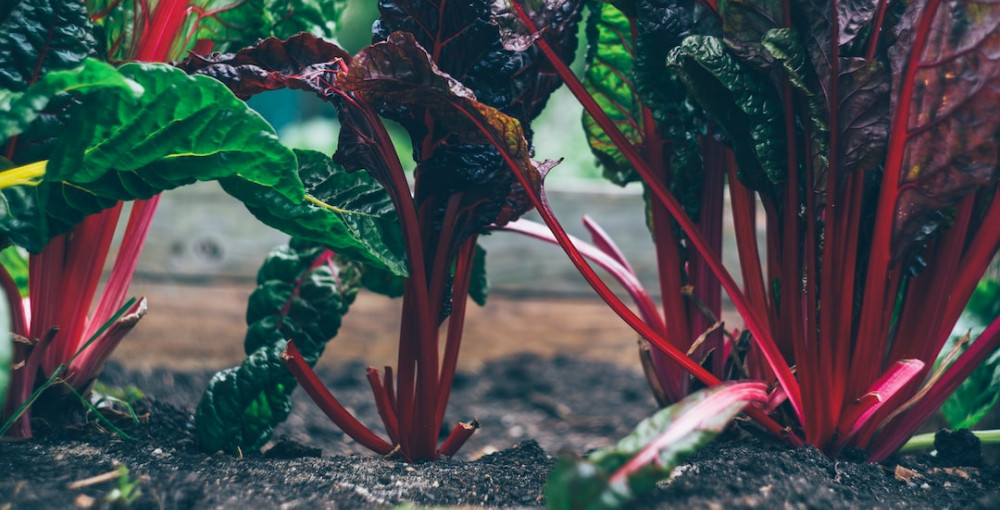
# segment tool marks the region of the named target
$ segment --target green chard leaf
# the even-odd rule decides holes
[[[95,44],[86,10],[79,0],[27,0],[18,2],[11,2],[14,6],[8,15],[0,21],[0,48],[4,49],[0,54],[0,90],[23,91],[50,71],[78,68],[85,58],[94,54]]]
[[[140,96],[143,91],[142,87],[137,83],[124,77],[113,66],[88,57],[80,66],[73,69],[48,72],[29,87],[20,91],[0,89],[0,145],[4,145],[15,136],[20,135],[40,116],[49,108],[51,102],[63,100],[65,94],[84,95],[112,88],[125,95]]]
[[[25,198],[20,187],[4,189],[8,204],[25,200],[17,207],[44,212],[34,221],[24,222],[17,210],[9,210],[0,230],[11,239],[32,251],[38,251],[50,237],[67,231],[84,217],[111,206],[116,201],[148,198],[162,191],[199,180],[245,181],[268,187],[292,200],[303,201],[304,189],[294,173],[297,166],[294,153],[280,144],[272,128],[221,84],[205,77],[191,77],[179,70],[163,64],[127,64],[118,69],[122,77],[137,84],[144,92],[139,96],[122,92],[121,87],[108,88],[94,93],[72,109],[66,128],[47,163],[44,179]]]
[[[352,262],[346,262],[317,244],[294,239],[288,245],[277,248],[267,257],[258,274],[258,288],[251,294],[247,311],[248,331],[243,345],[248,356],[240,366],[218,372],[211,380],[196,410],[196,434],[200,447],[208,452],[223,451],[229,453],[256,451],[268,441],[275,426],[286,419],[291,409],[290,396],[297,384],[280,357],[289,339],[293,341],[309,364],[314,365],[330,339],[335,336],[360,287],[360,268]]]
[[[657,482],[666,478],[677,465],[724,430],[731,420],[745,408],[748,402],[766,402],[765,386],[761,383],[738,383],[728,382],[696,393],[642,421],[631,434],[622,439],[617,445],[597,450],[589,454],[586,459],[560,458],[550,473],[545,489],[548,508],[554,510],[590,510],[617,509],[654,488]]]
[[[270,35],[284,40],[300,32],[307,32],[318,37],[329,39],[334,39],[337,35],[339,20],[347,5],[347,0],[265,0],[265,7],[271,20],[270,24],[272,28]]]
[[[388,193],[369,174],[362,172],[349,172],[333,162],[331,158],[319,152],[295,150],[299,165],[299,177],[306,187],[307,194],[330,208],[307,202],[296,202],[270,188],[242,180],[222,181],[223,188],[235,196],[239,197],[257,218],[269,225],[280,225],[283,231],[297,237],[328,244],[342,254],[375,267],[388,269],[391,274],[405,275],[406,271],[397,214]]]
[[[364,172],[355,172],[363,168],[377,178],[384,163],[376,149],[369,150],[375,134],[348,120],[356,110],[339,96],[342,66],[352,58],[341,48],[309,34],[299,34],[284,41],[269,37],[234,54],[193,55],[177,65],[186,72],[211,77],[223,83],[239,97],[245,99],[266,91],[287,88],[309,91],[340,108],[341,132],[341,144],[333,160],[318,153],[297,153],[307,159],[300,161],[299,177],[305,182],[309,194],[332,208],[285,198],[281,195],[247,182],[222,181],[223,188],[245,202],[253,213],[268,224],[299,237],[316,240],[371,266],[372,271],[383,270],[392,275],[403,276],[407,275],[400,231],[387,193]],[[347,157],[343,154],[349,145],[342,140],[353,135],[370,143]]]
[[[739,168],[739,177],[749,188],[772,194],[774,185],[784,181],[786,174],[784,123],[781,104],[773,87],[762,77],[753,72],[730,54],[719,39],[711,36],[689,36],[667,56],[667,66],[677,71],[691,96],[726,135],[734,150]]]
[[[588,46],[583,83],[588,92],[624,135],[631,145],[639,148],[643,140],[642,104],[632,82],[634,45],[630,20],[612,4],[594,1],[589,4],[591,12],[587,20],[586,31]],[[584,111],[583,124],[591,149],[602,165],[605,178],[620,186],[640,179],[625,157],[591,115]]]
[[[951,429],[972,428],[990,412],[1000,401],[1000,349],[997,349],[977,366],[968,377],[942,405],[941,412]],[[959,322],[952,333],[953,337],[942,351],[939,363],[951,351],[956,340],[967,333],[977,336],[994,320],[1000,315],[1000,281],[984,279],[977,286]],[[966,344],[963,351],[971,344]]]

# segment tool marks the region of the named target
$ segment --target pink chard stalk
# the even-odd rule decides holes
[[[1000,247],[997,140],[1000,135],[1000,3],[960,1],[873,2],[863,3],[801,1],[703,2],[663,0],[591,4],[591,60],[583,83],[547,50],[544,34],[535,41],[585,108],[587,135],[610,176],[618,182],[640,179],[649,196],[651,225],[659,259],[664,315],[654,317],[642,297],[639,318],[605,288],[546,207],[542,195],[532,197],[554,238],[613,309],[658,350],[653,365],[668,402],[681,397],[688,379],[679,366],[708,386],[735,374],[774,383],[766,418],[752,412],[768,428],[787,423],[786,438],[815,444],[833,456],[847,446],[866,448],[872,461],[883,459],[898,449],[981,361],[1000,345],[1000,323],[994,322],[953,363],[932,374],[931,368],[976,285]],[[743,284],[739,286],[720,262],[718,201],[728,184]],[[728,345],[709,325],[718,315],[716,284],[725,290],[744,322],[752,343]],[[757,246],[755,212],[759,205],[766,212],[766,242]],[[628,268],[599,233],[595,248]],[[531,22],[517,3],[513,7],[529,28]]]
[[[11,239],[32,251],[28,265],[28,297],[23,300],[9,272],[0,269],[0,281],[11,311],[15,343],[13,380],[0,417],[0,423],[10,420],[34,391],[37,381],[44,381],[59,368],[62,382],[80,391],[98,375],[115,347],[147,310],[142,298],[87,346],[83,346],[122,307],[160,196],[151,192],[152,198],[134,201],[109,277],[99,293],[99,285],[122,209],[122,202],[104,204],[101,212],[89,216],[67,231],[50,239]],[[95,53],[112,62],[168,62],[184,55],[188,50],[209,51],[215,43],[224,44],[263,36],[263,2],[242,1],[212,2],[203,0],[130,2],[90,0],[53,0],[38,3],[19,2],[3,21],[4,47],[17,47],[16,59],[28,54],[29,63],[18,60],[0,62],[1,67],[14,69],[11,80],[2,87],[18,92],[38,83],[48,73],[74,69]],[[2,148],[5,159],[16,164],[47,158],[59,145],[51,143],[60,135],[31,132],[6,138]],[[57,126],[63,113],[72,103],[55,101],[41,115],[42,121]],[[8,433],[17,437],[31,437],[30,414],[26,409]],[[36,170],[25,179],[3,185],[37,184],[46,170],[44,161],[23,167]]]

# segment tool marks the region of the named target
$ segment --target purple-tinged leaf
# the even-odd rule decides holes
[[[841,173],[850,171],[875,169],[884,158],[889,126],[889,101],[890,79],[889,70],[879,61],[867,61],[859,58],[843,59],[839,79],[840,99],[837,112],[840,135],[838,147],[840,154],[838,161]]]
[[[473,214],[479,227],[495,222],[499,224],[514,220],[528,209],[529,205],[515,185],[516,179],[506,164],[515,165],[531,178],[537,189],[542,176],[531,159],[529,148],[518,121],[478,101],[470,90],[450,76],[440,71],[431,59],[410,34],[401,32],[390,35],[386,41],[363,49],[352,62],[349,71],[342,79],[342,85],[368,103],[384,105],[393,108],[419,103],[433,120],[439,131],[446,129],[440,138],[442,143],[434,151],[450,152],[445,159],[464,166],[422,165],[418,169],[418,181],[432,179],[443,189],[473,191],[478,202]],[[498,150],[507,163],[496,166],[482,166],[480,146],[490,146]],[[435,176],[434,171],[450,174]],[[440,194],[440,189],[431,189]]]
[[[880,0],[836,0],[836,7],[838,14],[839,33],[838,44],[843,46],[852,44],[856,38],[872,30],[871,23],[875,16],[879,6]],[[819,1],[819,5],[827,5]]]
[[[937,227],[936,212],[952,206],[963,196],[997,181],[1000,148],[1000,2],[922,0],[911,3],[899,24],[898,43],[890,52],[894,78],[892,103],[893,119],[886,165],[895,211],[891,235],[892,256],[899,257],[916,241],[930,235]]]
[[[338,73],[343,71],[351,56],[338,46],[308,34],[298,34],[284,41],[271,37],[233,54],[215,54],[204,56],[193,54],[177,65],[186,72],[201,74],[217,79],[227,85],[238,98],[245,99],[266,91],[287,88],[310,91],[324,98],[332,97]]]
[[[738,56],[742,61],[759,69],[766,69],[772,66],[773,62],[770,55],[761,44],[761,39],[769,30],[784,26],[782,16],[782,2],[775,0],[720,0],[718,4],[720,16],[722,20],[724,39],[726,44],[734,54]]]

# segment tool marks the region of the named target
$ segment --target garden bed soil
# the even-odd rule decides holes
[[[134,408],[143,420],[139,426],[118,418],[117,422],[138,440],[125,440],[89,418],[66,424],[35,421],[35,440],[0,443],[0,509],[103,508],[119,479],[87,480],[125,465],[142,494],[128,508],[311,508],[367,508],[412,503],[423,506],[469,506],[530,507],[544,505],[543,486],[555,454],[579,454],[615,441],[655,408],[640,374],[615,365],[573,358],[522,355],[484,362],[475,372],[458,374],[448,421],[476,419],[483,425],[456,458],[413,466],[367,453],[337,430],[300,390],[294,394],[294,412],[262,454],[246,453],[243,458],[199,452],[193,441],[191,412],[212,372],[157,369],[132,372],[112,363],[102,379],[111,386],[137,385],[147,396]],[[857,453],[834,462],[812,448],[791,449],[746,425],[734,428],[675,471],[674,477],[636,505],[640,508],[934,508],[1000,508],[1000,473],[996,467],[955,460],[956,456],[903,455],[882,464],[866,464]],[[360,364],[348,364],[335,369],[323,367],[320,374],[335,394],[367,424],[379,423]],[[978,445],[957,449],[975,460]]]

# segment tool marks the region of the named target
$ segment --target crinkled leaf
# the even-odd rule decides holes
[[[209,76],[222,82],[238,96],[245,99],[262,92],[286,88],[305,90],[334,103],[339,109],[341,125],[341,141],[334,159],[315,154],[302,163],[299,174],[306,185],[322,186],[322,191],[308,190],[314,197],[339,209],[361,213],[344,213],[294,201],[247,183],[222,183],[230,192],[239,195],[255,215],[297,236],[323,242],[335,249],[397,276],[406,275],[401,238],[388,195],[372,178],[355,170],[366,169],[377,179],[387,172],[382,146],[377,143],[377,136],[356,103],[343,100],[340,76],[351,57],[342,48],[309,34],[299,34],[285,41],[270,37],[234,54],[192,55],[178,66],[188,72]],[[342,194],[336,186],[345,186]],[[334,161],[343,163],[343,170]]]
[[[870,170],[876,168],[884,159],[890,121],[889,110],[890,75],[888,69],[878,60],[867,62],[861,58],[841,59],[839,86],[841,100],[838,106],[838,125],[840,132],[838,147],[839,153],[839,166],[841,172]]]
[[[908,8],[899,24],[898,42],[890,53],[894,79],[892,104],[893,116],[885,171],[899,176],[891,243],[893,256],[898,257],[916,242],[928,236],[938,228],[938,212],[955,204],[959,199],[980,188],[997,183],[1000,151],[1000,60],[997,55],[1000,44],[1000,2],[957,1],[931,5],[924,1],[914,1]]]
[[[199,180],[243,180],[270,187],[292,200],[301,200],[304,195],[302,184],[295,176],[296,164],[294,153],[280,144],[272,128],[221,84],[205,77],[191,77],[172,67],[160,64],[128,64],[118,69],[122,76],[139,84],[145,92],[137,98],[114,87],[92,94],[72,111],[67,127],[48,162],[44,179],[19,206],[29,212],[34,208],[45,215],[29,223],[19,221],[20,211],[14,209],[0,226],[6,236],[32,251],[38,251],[50,237],[66,231],[86,216],[108,207],[117,201],[152,197],[155,193]],[[5,189],[8,205],[13,202]]]
[[[828,163],[829,129],[827,125],[827,108],[821,95],[816,93],[810,86],[812,82],[812,70],[808,65],[807,53],[799,39],[797,31],[793,29],[773,29],[764,34],[761,43],[763,47],[783,70],[784,74],[800,96],[804,98],[807,108],[810,138],[810,147],[817,189],[825,189],[821,182],[825,180]],[[851,117],[864,114],[861,112],[852,112]],[[853,103],[849,95],[847,101]]]
[[[380,17],[373,26],[374,41],[386,41],[393,32],[402,31],[412,34],[417,43],[428,51],[439,68],[473,91],[478,100],[526,123],[540,113],[549,95],[561,82],[537,47],[529,47],[522,52],[504,49],[499,27],[495,24],[493,0],[474,0],[463,2],[453,2],[438,0],[380,0],[379,5]],[[546,31],[545,38],[564,61],[572,61],[576,46],[576,31],[582,4],[575,0],[528,1],[525,6],[536,22],[537,29]],[[422,119],[419,106],[415,109],[399,108],[394,112],[385,112],[402,122],[414,133]],[[406,123],[407,118],[415,119],[413,123]]]
[[[240,98],[246,99],[258,93],[286,88],[310,91],[322,98],[329,100],[336,97],[339,89],[337,72],[342,71],[342,65],[352,57],[340,47],[309,34],[298,34],[284,41],[271,37],[263,40],[234,54],[219,53],[205,56],[191,55],[177,66],[187,72],[209,76],[225,84]]]
[[[502,224],[515,219],[528,209],[529,203],[518,192],[513,173],[505,164],[485,164],[475,159],[486,157],[477,147],[488,146],[500,151],[503,158],[515,165],[538,186],[542,178],[530,157],[529,147],[518,121],[478,101],[473,93],[449,75],[442,73],[410,34],[400,32],[390,35],[387,41],[367,47],[356,55],[347,74],[342,79],[342,85],[369,103],[397,107],[408,104],[420,104],[434,120],[436,126],[447,129],[447,136],[441,137],[454,147],[450,150],[438,147],[443,157],[434,162],[438,170],[454,172],[450,177],[438,179],[452,190],[464,189],[478,191],[479,197],[493,197],[492,201],[475,205],[473,214],[479,229],[493,222]],[[421,179],[435,178],[433,168],[425,166],[429,171]],[[461,167],[439,164],[448,159]]]
[[[11,3],[15,5],[7,17],[0,22],[0,77],[0,90],[22,91],[49,71],[72,69],[78,67],[84,59],[94,53],[95,41],[90,32],[90,25],[85,7],[79,0],[24,0]]]
[[[143,87],[119,74],[114,67],[89,57],[74,69],[49,72],[26,89],[19,91],[0,89],[0,145],[5,145],[11,138],[20,134],[45,111],[53,100],[60,100],[59,95],[72,94],[77,97],[109,88],[118,88],[122,94],[140,96]]]
[[[260,220],[294,236],[326,244],[340,253],[361,262],[385,269],[396,275],[406,275],[406,269],[397,214],[388,193],[371,176],[363,172],[349,172],[333,162],[330,157],[318,152],[295,150],[299,165],[298,176],[305,185],[307,194],[336,209],[324,208],[311,203],[292,200],[268,187],[241,180],[221,181],[224,189],[243,200],[248,209]]]
[[[687,101],[687,95],[675,72],[663,69],[668,53],[690,35],[710,35],[721,36],[721,26],[716,15],[692,0],[639,0],[635,3],[636,50],[634,56],[634,80],[636,89],[642,102],[651,109],[661,128],[669,131],[672,137],[679,138],[673,134],[695,131],[689,123],[695,109]]]
[[[558,460],[547,481],[545,491],[548,508],[556,510],[584,509],[591,510],[620,508],[637,497],[652,490],[658,481],[665,479],[683,460],[724,430],[730,421],[751,401],[764,402],[767,397],[762,383],[724,383],[718,386],[698,392],[642,421],[631,434],[622,439],[617,445],[592,452],[584,461],[563,456]]]
[[[696,100],[706,113],[725,133],[735,152],[741,181],[750,188],[769,193],[774,184],[781,183],[786,178],[785,141],[782,108],[775,91],[764,79],[754,73],[728,52],[718,38],[707,36],[690,36],[669,54],[666,64],[677,71],[692,98]]]
[[[778,0],[719,0],[718,7],[723,26],[724,41],[734,54],[744,63],[759,69],[769,69],[773,64],[770,53],[760,44],[765,33],[773,29],[783,26],[782,13],[782,2]]]
[[[200,447],[208,452],[223,451],[230,453],[256,451],[270,438],[274,427],[286,419],[291,409],[290,396],[296,384],[280,357],[289,339],[293,340],[309,364],[314,365],[331,337],[336,335],[342,320],[359,289],[360,270],[352,263],[342,261],[320,246],[294,239],[286,246],[279,247],[270,254],[258,273],[258,286],[249,299],[247,315],[248,330],[244,345],[248,356],[240,366],[219,372],[211,380],[196,410],[196,433]]]
[[[592,1],[586,27],[588,46],[583,83],[588,92],[633,146],[640,147],[643,141],[642,106],[633,83],[633,41],[630,20],[612,4]],[[619,149],[586,110],[583,115],[583,124],[591,149],[602,165],[605,178],[621,186],[640,178]]]
[[[837,0],[837,6],[839,27],[838,44],[842,46],[851,45],[860,35],[867,35],[871,30],[871,24],[879,6],[879,0]]]

